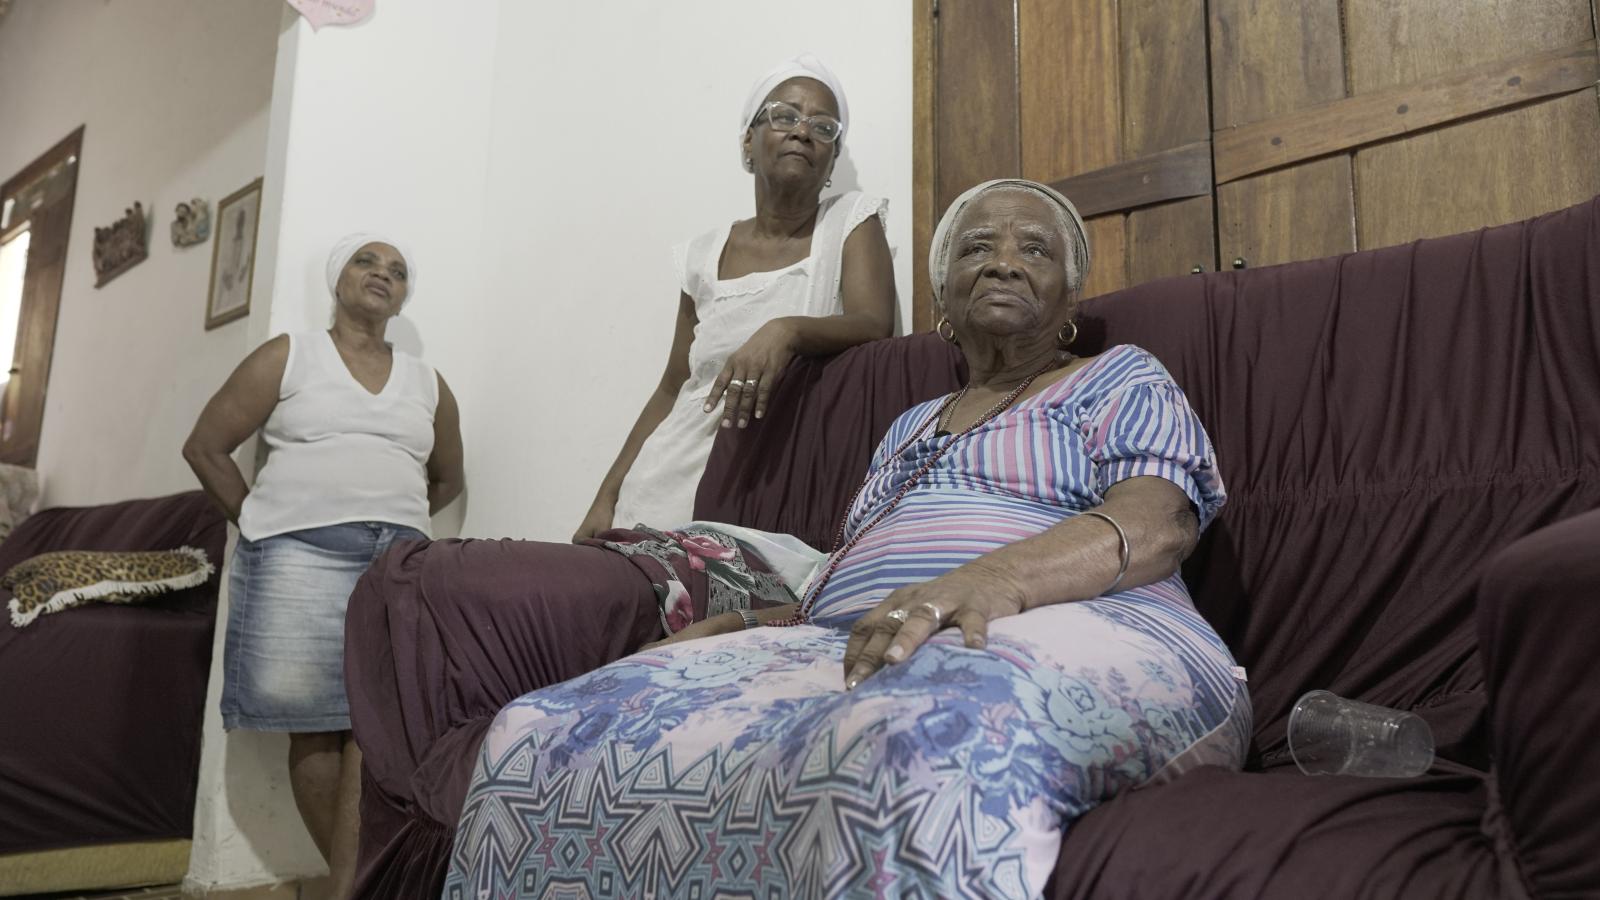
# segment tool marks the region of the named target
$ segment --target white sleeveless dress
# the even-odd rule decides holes
[[[799,315],[823,317],[842,313],[839,289],[843,244],[856,227],[874,214],[886,221],[887,201],[855,191],[822,200],[808,258],[784,268],[723,280],[718,277],[720,259],[732,224],[705,233],[673,249],[682,290],[694,301],[698,321],[689,353],[690,372],[669,413],[645,442],[621,488],[613,520],[614,528],[644,524],[659,528],[672,528],[692,521],[695,495],[723,414],[721,408],[705,413],[703,404],[726,360],[766,322],[776,318]]]

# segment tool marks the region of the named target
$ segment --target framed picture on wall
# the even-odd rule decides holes
[[[257,179],[225,198],[219,204],[214,226],[213,256],[206,312],[205,328],[209,330],[248,315],[261,199],[262,178]]]

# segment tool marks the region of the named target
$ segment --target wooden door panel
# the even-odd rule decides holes
[[[1515,221],[1575,203],[1600,192],[1600,101],[1592,88],[1520,108],[1363,149],[1355,155],[1356,194],[1361,198],[1360,245],[1366,249]]]
[[[1190,273],[1196,264],[1210,271],[1215,264],[1215,247],[1213,239],[1213,201],[1209,195],[1134,210],[1129,214],[1126,228],[1128,282],[1134,284],[1171,276]]]
[[[30,239],[22,314],[19,320],[14,366],[7,388],[6,420],[0,428],[0,461],[31,466],[36,460],[58,316],[60,291],[64,276],[73,193],[69,192],[64,201],[30,211]]]
[[[1127,276],[1127,258],[1125,224],[1126,216],[1120,212],[1086,220],[1087,235],[1091,250],[1092,262],[1090,271],[1083,290],[1083,297],[1091,297],[1119,290],[1128,285]]]
[[[1117,163],[1120,158],[1120,91],[1117,79],[1118,31],[1114,5],[1101,0],[1022,0],[1017,6],[1017,44],[1020,70],[1021,172],[1026,177],[1047,183]]]
[[[1120,5],[1122,113],[1122,159],[1129,160],[1209,139],[1210,117],[1204,36],[1205,22],[1204,0],[1122,0]]]
[[[1420,82],[1474,66],[1565,47],[1594,36],[1589,0],[1403,0],[1346,0],[1346,47],[1351,93],[1358,94]]]
[[[912,288],[912,305],[911,320],[902,324],[907,332],[927,331],[933,327],[931,285],[926,264],[934,220],[943,210],[935,208],[938,199],[935,178],[938,157],[935,151],[935,84],[938,68],[936,49],[936,23],[933,0],[913,0],[913,91],[913,143],[912,246],[898,252],[911,254]]]
[[[935,204],[940,213],[960,193],[980,181],[1018,175],[1021,167],[1017,83],[1016,25],[1013,3],[993,0],[960,0],[940,5],[936,57],[939,61],[936,89],[935,137],[937,154]]]
[[[1214,130],[1224,129],[1292,112],[1304,107],[1345,97],[1345,86],[1338,0],[1210,0],[1211,78]]]
[[[1217,197],[1220,260],[1225,268],[1236,258],[1243,258],[1251,268],[1337,254],[1356,250],[1350,156],[1341,155],[1245,178],[1219,186]]]
[[[1325,156],[1547,97],[1592,87],[1600,77],[1600,59],[1593,38],[1569,46],[1461,69],[1424,81],[1368,92],[1218,132],[1214,142],[1214,175],[1220,184],[1297,162]]]

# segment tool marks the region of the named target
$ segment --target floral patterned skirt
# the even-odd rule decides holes
[[[966,649],[956,631],[942,632],[908,658],[844,692],[842,665],[847,633],[820,627],[766,628],[694,641],[639,654],[521,698],[502,710],[485,739],[455,841],[444,898],[693,896],[824,897],[859,895],[1037,897],[1072,820],[1111,796],[1201,764],[1242,765],[1249,734],[1249,704],[1230,653],[1177,587],[1163,583],[1099,599],[1043,608],[992,622],[986,649]]]

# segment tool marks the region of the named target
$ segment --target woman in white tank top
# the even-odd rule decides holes
[[[241,531],[231,562],[222,708],[225,727],[290,733],[290,784],[308,831],[329,862],[335,896],[346,896],[353,876],[361,757],[352,739],[343,676],[344,616],[350,593],[371,562],[396,539],[426,539],[431,515],[460,494],[464,484],[458,408],[447,386],[429,365],[385,342],[386,326],[414,292],[415,268],[393,241],[365,234],[346,237],[331,253],[326,271],[336,307],[332,329],[275,337],[246,358],[204,408],[183,452],[208,494]],[[248,487],[230,454],[259,429],[268,451],[253,487]]]
[[[827,355],[892,334],[895,299],[892,262],[884,231],[885,201],[855,191],[821,201],[848,125],[848,104],[836,77],[809,53],[780,65],[755,83],[740,119],[741,152],[746,170],[754,175],[756,216],[705,233],[675,250],[681,289],[676,330],[666,368],[572,540],[579,541],[611,527],[675,527],[691,520],[694,497],[718,427],[745,427],[765,414],[768,395],[787,363],[797,355]]]

